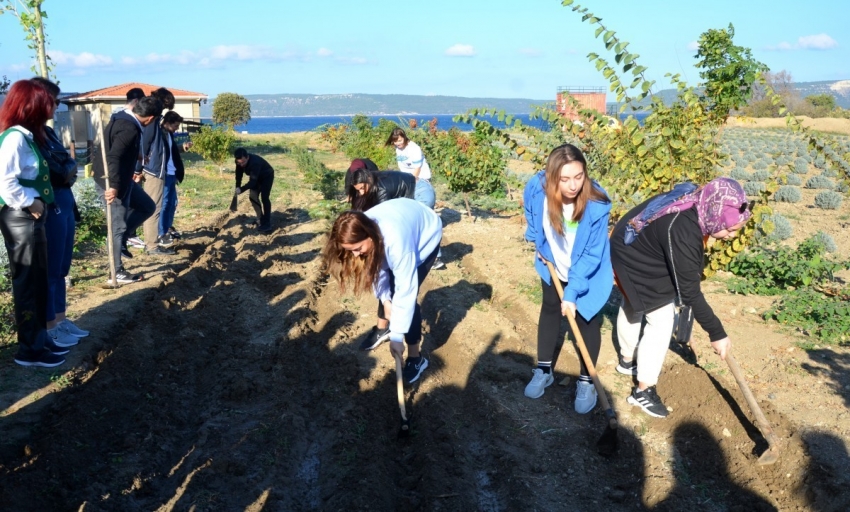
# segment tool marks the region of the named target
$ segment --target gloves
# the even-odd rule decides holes
[[[241,194],[241,190],[240,187],[235,187],[234,190],[234,194],[237,195]]]

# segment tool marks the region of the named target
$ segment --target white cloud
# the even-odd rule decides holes
[[[838,47],[838,43],[828,35],[824,33],[820,34],[800,37],[798,41],[801,48],[806,49],[825,50]]]
[[[86,68],[111,66],[113,62],[112,58],[104,55],[99,55],[88,52],[84,52],[77,54],[69,53],[56,50],[52,50],[48,52],[52,61],[59,65],[65,65],[76,68]]]
[[[697,51],[699,48],[699,43],[696,41],[691,41],[687,46],[687,50],[690,51]]]
[[[326,48],[321,48],[317,51],[317,55],[320,57],[328,57],[333,55],[332,51]]]
[[[804,36],[799,37],[796,43],[781,42],[776,45],[766,47],[767,50],[778,51],[811,50],[827,50],[835,48],[839,46],[837,41],[825,33],[820,34]]]
[[[444,54],[448,56],[461,57],[471,57],[476,55],[475,49],[472,45],[460,44],[455,44],[447,49]]]
[[[517,51],[522,55],[524,55],[530,57],[538,57],[542,55],[542,51],[538,49],[534,48],[522,48]]]

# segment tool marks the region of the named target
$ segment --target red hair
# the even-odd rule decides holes
[[[45,142],[44,126],[47,121],[52,118],[55,104],[53,96],[42,86],[28,80],[21,80],[14,83],[9,90],[4,103],[0,109],[0,132],[4,131],[13,126],[19,125],[32,132],[35,140],[41,144]]]

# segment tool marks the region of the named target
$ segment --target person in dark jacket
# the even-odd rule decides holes
[[[677,190],[649,199],[628,212],[617,224],[611,236],[611,254],[614,271],[624,296],[617,319],[617,330],[620,349],[618,372],[637,376],[638,385],[627,399],[629,403],[639,406],[650,416],[664,418],[669,413],[655,390],[671,338],[674,321],[674,302],[679,294],[684,305],[691,306],[696,321],[708,334],[713,349],[724,359],[731,348],[731,342],[720,320],[713,312],[700,288],[701,275],[704,267],[704,238],[727,239],[734,237],[739,229],[745,225],[751,214],[747,207],[746,195],[738,182],[728,178],[719,178],[682,196]]]
[[[346,191],[349,202],[353,210],[365,211],[376,205],[388,200],[403,197],[414,199],[416,181],[412,174],[396,171],[374,171],[363,169],[357,169],[346,174],[346,180],[347,186]]]
[[[239,195],[245,190],[250,190],[249,197],[256,214],[258,223],[257,228],[260,232],[271,232],[271,207],[270,194],[274,179],[274,170],[266,160],[256,154],[250,154],[243,148],[237,148],[234,153],[236,166],[236,179],[235,194]],[[242,179],[246,173],[249,181],[242,187]]]
[[[179,155],[180,149],[174,142],[172,134],[176,131],[183,119],[180,115],[173,111],[169,111],[161,119],[161,125],[155,130],[148,130],[156,120],[146,127],[144,154],[145,154],[143,171],[145,175],[144,190],[155,203],[155,212],[144,222],[146,253],[155,255],[174,254],[173,250],[169,249],[174,243],[174,238],[168,233],[176,206],[176,183],[182,180],[184,171],[182,161]],[[170,215],[165,219],[168,227],[164,226],[163,215]],[[167,205],[170,211],[164,210]]]
[[[103,195],[110,207],[113,231],[112,235],[113,255],[116,271],[116,282],[121,283],[132,283],[142,280],[142,276],[129,273],[122,265],[122,256],[133,257],[126,248],[127,238],[149,217],[153,214],[155,204],[136,182],[136,164],[139,158],[143,128],[152,122],[162,111],[161,102],[154,97],[146,97],[139,100],[131,111],[123,111],[114,115],[104,131],[106,150],[106,172],[109,187]],[[104,171],[99,159],[95,159],[94,174],[102,176]]]
[[[166,182],[166,189],[163,195],[162,206],[162,212],[160,219],[159,232],[169,236],[173,239],[180,239],[180,234],[172,227],[178,201],[178,195],[176,186],[182,182],[185,176],[185,166],[180,155],[181,151],[188,151],[194,144],[190,141],[185,142],[181,145],[176,141],[175,133],[184,119],[174,111],[166,113],[163,117],[163,122],[162,126],[167,135],[170,146],[170,155],[174,169],[173,175],[168,171]]]
[[[50,178],[54,193],[54,202],[45,224],[48,259],[48,278],[46,324],[49,334],[56,345],[64,347],[74,346],[78,343],[78,339],[89,335],[88,331],[80,329],[66,317],[66,287],[65,278],[69,274],[73,252],[76,221],[75,217],[76,203],[71,188],[77,180],[77,163],[67,150],[57,134],[50,126],[44,125],[45,139],[39,146],[50,171]],[[50,80],[40,77],[35,77],[30,80],[45,89],[59,105],[60,88]]]

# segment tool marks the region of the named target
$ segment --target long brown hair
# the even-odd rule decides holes
[[[548,213],[550,222],[553,228],[562,237],[564,233],[563,222],[563,199],[559,185],[561,171],[564,165],[574,162],[580,162],[585,174],[585,180],[575,200],[572,220],[577,222],[581,220],[587,204],[591,200],[604,203],[610,202],[609,198],[594,186],[592,181],[587,173],[587,163],[583,154],[576,146],[569,144],[565,144],[554,149],[548,157],[545,174],[546,178],[546,200],[548,204]]]
[[[346,211],[339,216],[334,223],[322,253],[324,270],[339,282],[340,290],[344,293],[348,284],[352,284],[354,295],[359,295],[365,290],[369,289],[376,283],[379,272],[385,258],[383,237],[377,224],[361,212],[353,211]],[[368,238],[372,240],[373,248],[368,254],[357,256],[342,247],[342,244],[354,244],[362,242]]]

